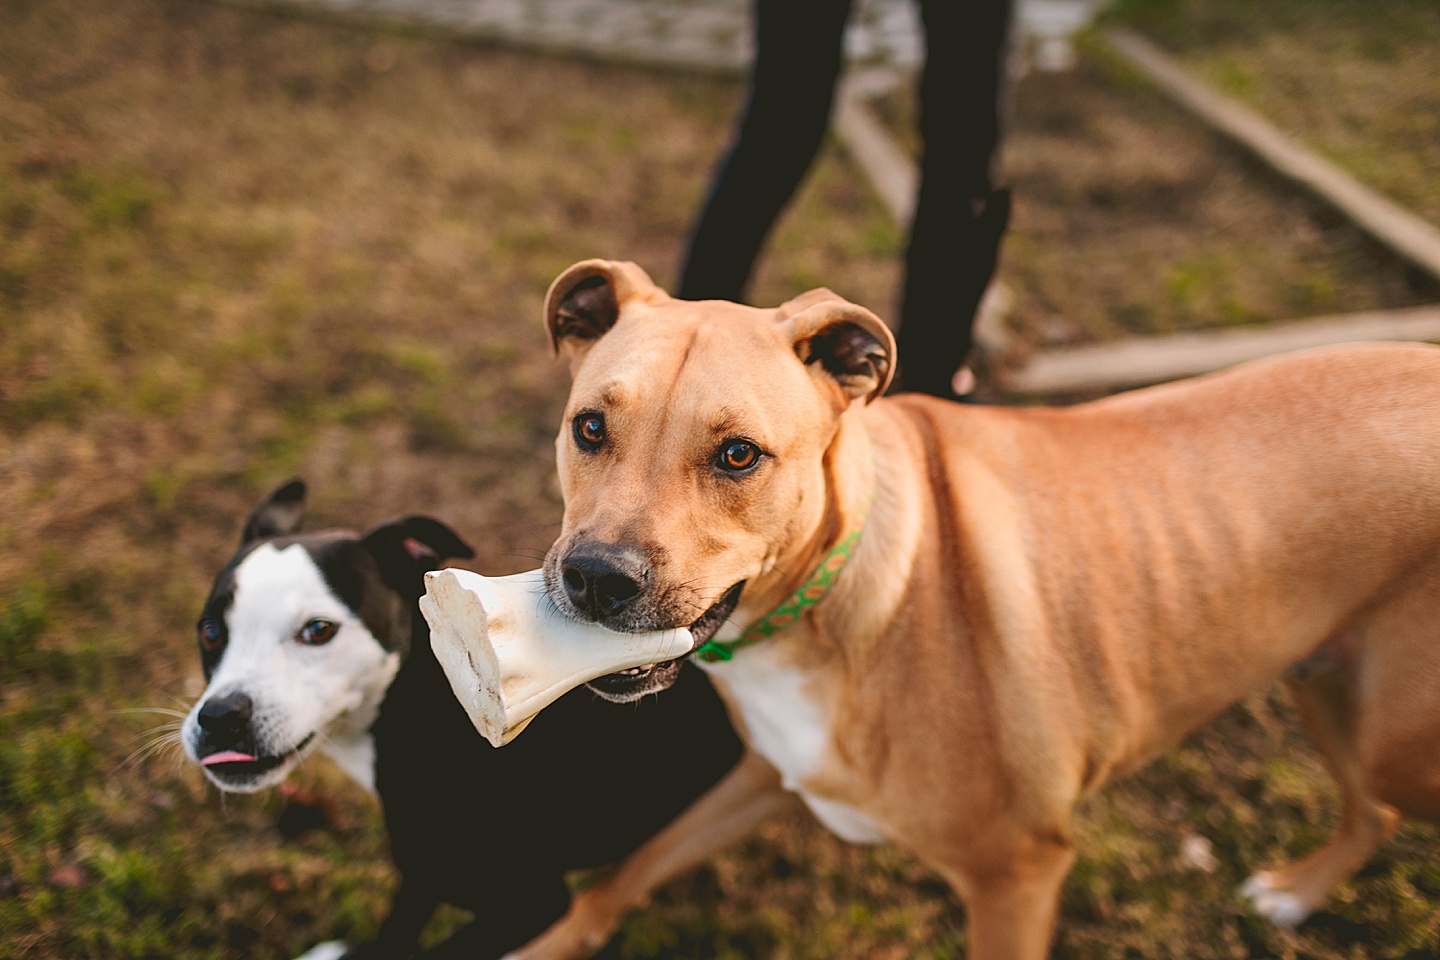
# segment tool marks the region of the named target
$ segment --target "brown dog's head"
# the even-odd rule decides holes
[[[558,468],[566,509],[562,534],[545,558],[546,586],[557,604],[573,616],[627,632],[690,626],[699,644],[710,638],[735,608],[746,585],[785,575],[784,560],[814,536],[825,514],[826,454],[846,410],[880,396],[890,381],[895,341],[875,315],[823,289],[809,292],[775,309],[763,310],[721,301],[672,300],[635,264],[590,260],[571,267],[550,287],[544,319],[553,348],[569,359],[574,383],[557,443]],[[609,699],[630,700],[670,685],[679,667],[676,661],[602,678],[591,687]]]

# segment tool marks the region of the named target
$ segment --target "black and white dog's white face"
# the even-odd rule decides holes
[[[276,784],[311,750],[325,750],[353,777],[373,790],[373,748],[368,731],[410,645],[424,573],[446,557],[472,557],[473,551],[441,522],[417,515],[382,524],[362,536],[337,532],[295,535],[303,515],[305,486],[294,480],[275,491],[252,512],[242,536],[242,546],[218,576],[196,627],[208,688],[185,719],[181,736],[185,752],[225,791],[251,792]]]

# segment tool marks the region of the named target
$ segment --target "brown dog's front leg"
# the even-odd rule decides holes
[[[762,757],[748,751],[729,774],[620,864],[607,878],[576,895],[564,917],[505,960],[571,960],[589,956],[603,947],[615,933],[626,912],[644,905],[655,888],[693,867],[728,844],[749,835],[759,824],[787,808],[795,799],[781,788],[777,772]]]
[[[1062,838],[1028,838],[992,860],[981,871],[973,867],[956,871],[942,870],[961,894],[967,909],[968,960],[1043,960],[1048,955],[1055,924],[1061,886],[1075,859],[1073,848]]]

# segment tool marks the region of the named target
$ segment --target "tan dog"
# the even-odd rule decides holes
[[[1072,862],[1071,810],[1110,777],[1136,769],[1243,695],[1285,674],[1309,729],[1344,791],[1344,821],[1328,846],[1302,861],[1256,875],[1247,887],[1258,909],[1280,922],[1298,923],[1393,832],[1401,815],[1437,820],[1440,807],[1440,349],[1413,345],[1369,345],[1311,352],[1068,409],[973,408],[914,395],[883,399],[895,350],[890,332],[872,313],[819,289],[773,310],[671,299],[633,264],[586,260],[557,279],[546,304],[546,327],[575,377],[557,448],[566,509],[562,534],[546,559],[547,585],[562,608],[626,631],[691,625],[701,640],[723,618],[720,641],[770,614],[855,530],[864,534],[832,586],[789,627],[711,666],[751,747],[842,838],[899,842],[945,876],[966,904],[972,958],[1041,958],[1051,939],[1059,888]],[[621,869],[629,889],[646,889],[776,809],[775,780],[754,760]],[[610,677],[596,689],[621,699],[664,686],[666,666]],[[607,889],[576,908],[588,923],[612,923],[627,903]],[[562,924],[522,955],[548,957],[582,949]]]

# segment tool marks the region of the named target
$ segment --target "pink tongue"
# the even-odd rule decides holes
[[[257,758],[251,755],[233,751],[221,751],[207,756],[201,760],[201,764],[206,766],[223,763],[236,762],[254,762]]]

